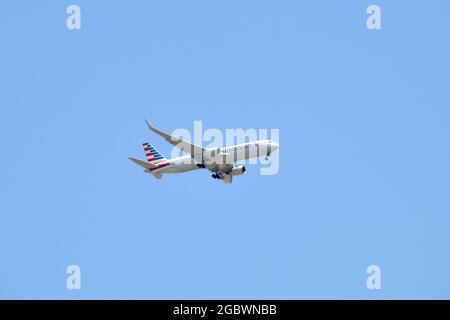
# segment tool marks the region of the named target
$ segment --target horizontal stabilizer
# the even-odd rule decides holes
[[[131,157],[129,157],[130,160],[142,167],[148,170],[152,169],[157,167],[157,166],[153,164],[146,161],[145,161]]]

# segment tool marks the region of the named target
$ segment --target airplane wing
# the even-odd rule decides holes
[[[205,168],[214,173],[222,173],[229,174],[233,168],[233,164],[205,164]]]
[[[193,159],[201,163],[203,162],[203,153],[206,149],[202,147],[180,139],[170,135],[160,130],[155,127],[146,119],[145,120],[147,125],[150,130],[162,137],[167,141],[184,152],[189,153]]]

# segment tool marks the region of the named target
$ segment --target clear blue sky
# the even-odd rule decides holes
[[[0,187],[0,298],[291,298],[450,298],[450,125],[449,1],[235,1],[40,1],[9,1],[2,4],[0,27],[1,182]],[[144,157],[140,144],[148,140],[167,156],[171,146],[147,130],[142,118],[148,117],[162,129],[192,128],[194,120],[202,120],[205,128],[280,128],[280,172],[274,176],[259,176],[259,166],[250,166],[247,176],[235,178],[233,185],[224,185],[202,170],[157,181],[128,160],[128,156]],[[369,31],[366,27],[366,7],[374,2],[382,9],[382,31]],[[66,266],[77,263],[82,269],[82,291],[66,290]],[[66,7],[74,2],[82,8],[82,30],[66,30]],[[366,268],[373,263],[382,269],[382,290],[366,289]]]

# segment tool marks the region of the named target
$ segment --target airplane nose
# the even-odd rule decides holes
[[[273,142],[271,144],[271,150],[274,151],[278,149],[279,147],[279,145],[277,143]]]

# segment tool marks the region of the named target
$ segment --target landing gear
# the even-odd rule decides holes
[[[271,155],[270,151],[269,154],[268,152],[265,158],[266,162],[268,160],[270,155]]]
[[[212,178],[217,179],[221,179],[220,175],[216,174],[212,174]]]
[[[205,168],[205,165],[203,164],[197,164],[197,167],[200,168]]]

